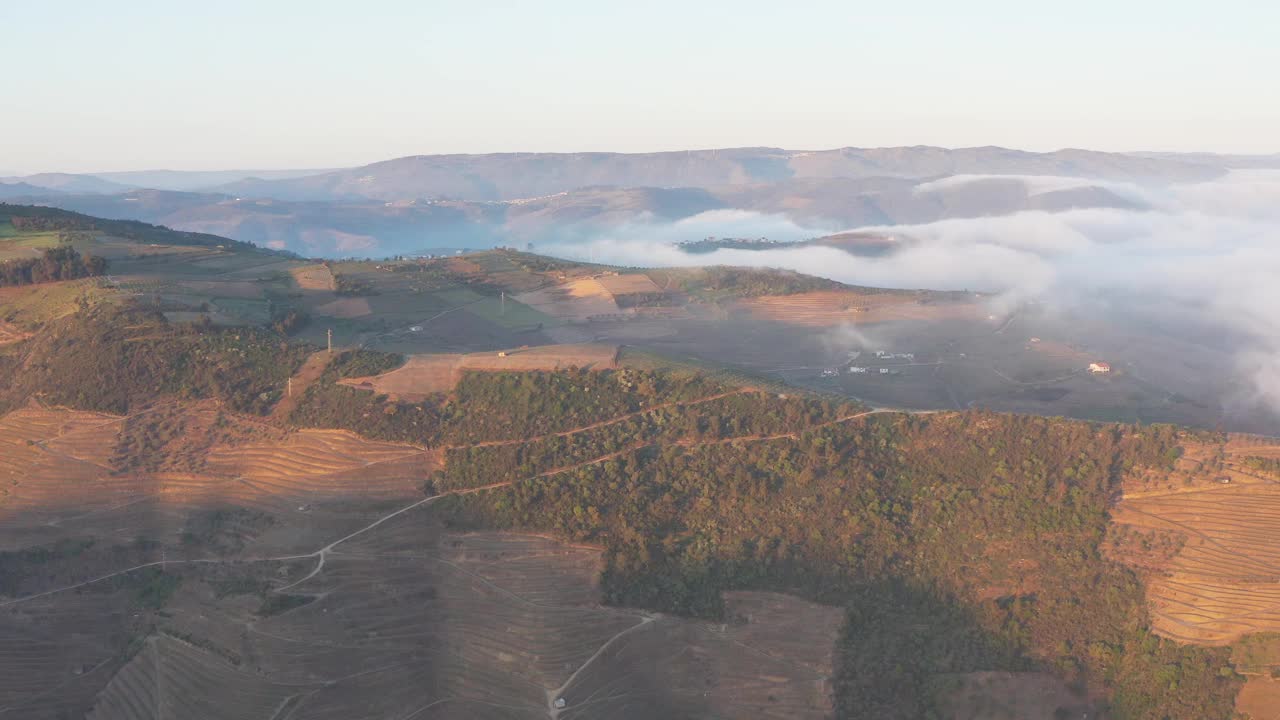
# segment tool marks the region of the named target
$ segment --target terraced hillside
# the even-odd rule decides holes
[[[53,628],[88,622],[79,599],[100,594],[117,615],[95,639],[56,643],[60,630],[11,647],[8,707],[28,718],[81,713],[91,717],[347,717],[358,714],[428,717],[909,717],[950,697],[927,689],[933,678],[1004,671],[1016,680],[981,685],[998,706],[1042,672],[1092,688],[1089,696],[1056,689],[1054,708],[1131,704],[1140,718],[1170,711],[1146,686],[1163,653],[1177,650],[1199,713],[1233,697],[1237,681],[1216,672],[1226,657],[1189,655],[1189,647],[1125,639],[1123,625],[1142,612],[1144,596],[1121,569],[1076,554],[1090,531],[1041,547],[1037,535],[1105,521],[1106,462],[1069,461],[1074,477],[1035,513],[1031,488],[1059,476],[1057,453],[1119,452],[1153,478],[1176,436],[957,415],[925,419],[717,385],[704,380],[627,369],[588,374],[482,372],[469,377],[418,444],[371,441],[351,432],[300,428],[215,410],[207,403],[159,404],[123,417],[30,405],[7,414],[2,423],[20,488],[1,507],[21,521],[3,525],[4,631],[16,639],[34,612],[44,613]],[[963,439],[971,430],[1004,443],[1028,432],[1043,434],[1042,448],[1018,462],[1025,491],[1003,496]],[[573,425],[549,421],[541,400],[507,406],[502,422],[477,422],[512,382],[555,399],[565,380],[587,384],[594,396]],[[868,660],[947,617],[934,642],[978,649],[992,632],[1006,650],[962,655],[925,649],[905,675],[885,676]],[[882,584],[900,551],[917,558],[914,580],[936,587],[936,599],[890,600]],[[852,608],[921,608],[922,621],[869,625],[840,607],[857,597]],[[1055,597],[1077,602],[1118,593],[1128,599],[1079,626]],[[212,412],[222,412],[213,443],[190,443],[166,429],[194,426]],[[1085,648],[1102,640],[1120,643],[1114,667],[1054,645]],[[907,490],[934,460],[960,474],[928,490]],[[1004,539],[993,545],[970,531],[974,523],[998,523]],[[869,478],[886,471],[909,485],[882,488]],[[957,529],[952,540],[921,530],[946,524]],[[909,496],[916,519],[891,519]],[[160,456],[154,463],[129,462],[134,452]],[[1027,615],[1032,596],[1051,603]],[[67,465],[54,474],[40,471],[48,461]],[[343,387],[328,374],[315,387]],[[969,506],[964,492],[987,498]]]
[[[124,272],[89,284],[46,283],[0,297],[0,317],[22,336],[0,346],[0,718],[753,718],[1088,717],[1227,720],[1236,710],[1267,718],[1280,656],[1272,608],[1272,501],[1280,452],[1271,440],[1133,423],[1105,423],[970,410],[898,410],[785,387],[774,377],[610,343],[613,333],[633,333],[676,346],[691,331],[708,343],[736,333],[760,355],[787,351],[768,322],[739,318],[742,304],[835,293],[876,299],[877,293],[817,286],[800,276],[713,270],[637,277],[505,251],[443,260],[313,263],[231,246],[139,243],[92,232],[74,241],[115,247]],[[660,322],[639,312],[578,323],[509,298],[587,280],[647,303],[683,302],[690,313],[665,335],[643,334]],[[1016,317],[983,330],[1033,357]],[[369,316],[339,318],[318,310],[350,299],[369,303]],[[549,341],[560,331],[604,337],[565,348]],[[447,363],[376,350],[403,347]]]
[[[418,485],[439,468],[431,452],[410,446],[372,442],[346,432],[278,429],[247,421],[191,464],[196,472],[113,472],[123,453],[139,448],[129,426],[148,414],[203,413],[203,408],[162,406],[125,417],[33,406],[8,413],[0,423],[7,448],[6,469],[18,489],[0,503],[6,515],[1,562],[6,582],[0,608],[4,634],[15,641],[30,618],[49,623],[46,635],[4,647],[8,691],[0,713],[42,718],[84,713],[93,718],[274,717],[285,711],[304,717],[349,717],[358,712],[443,717],[651,717],[661,712],[687,713],[696,707],[739,716],[824,717],[831,710],[832,637],[841,613],[782,596],[739,593],[730,600],[741,616],[729,626],[601,605],[602,548],[522,533],[448,532],[431,510],[443,496],[422,497]],[[119,619],[101,618],[95,646],[83,635],[56,644],[60,633],[89,620],[82,598],[115,603]],[[185,454],[168,444],[146,451]],[[825,653],[798,639],[806,632]]]

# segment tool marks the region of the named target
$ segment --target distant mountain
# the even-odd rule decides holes
[[[1280,153],[1265,155],[1218,154],[1210,153],[1141,152],[1134,152],[1131,156],[1153,159],[1195,163],[1204,165],[1234,169],[1280,169]]]
[[[46,188],[40,187],[23,182],[12,182],[0,181],[0,198],[8,199],[12,198],[56,195],[61,193]]]
[[[1086,185],[1061,190],[1037,191],[1034,185],[1017,178],[959,178],[960,182],[922,183],[906,179],[879,178],[871,179],[799,179],[770,184],[732,185],[708,188],[633,188],[595,187],[512,201],[466,201],[448,200],[384,202],[361,199],[339,202],[299,201],[239,198],[223,194],[139,190],[113,195],[62,195],[39,198],[42,203],[107,218],[140,220],[190,231],[209,233],[310,255],[387,255],[434,247],[471,248],[549,240],[573,241],[628,224],[669,223],[715,210],[738,210],[785,217],[821,236],[839,228],[932,222],[939,219],[990,216],[1030,210],[1058,211],[1074,207],[1135,207],[1134,203],[1102,187]]]
[[[247,179],[258,180],[281,180],[298,178],[332,171],[332,169],[305,169],[259,170],[250,169],[246,170],[204,171],[151,170],[94,173],[94,177],[130,186],[162,190],[185,191],[205,190],[213,187]]]
[[[87,193],[100,194],[110,194],[131,190],[132,186],[106,180],[90,175],[63,173],[41,173],[18,177],[0,178],[0,183],[23,183],[40,188],[61,192],[83,194]]]
[[[219,194],[143,190],[117,195],[71,195],[39,198],[41,203],[106,218],[139,220],[193,232],[215,234],[273,249],[286,249],[312,256],[383,255],[430,247],[490,247],[505,241],[503,226],[505,206],[492,204],[447,202],[387,204],[379,202],[347,203],[292,202],[269,200],[242,200]]]
[[[848,148],[812,152],[762,148],[749,148],[636,154],[606,153],[528,153],[418,156],[395,159],[356,168],[285,180],[241,180],[215,190],[245,197],[319,201],[370,199],[386,201],[440,198],[479,201],[493,201],[532,198],[594,186],[641,187],[703,187],[749,185],[807,179],[854,179],[887,178],[922,180],[958,174],[1051,175],[1148,182],[1190,181],[1218,177],[1226,168],[1175,159],[1075,150],[1036,153],[995,147],[953,149],[920,146],[876,149]]]

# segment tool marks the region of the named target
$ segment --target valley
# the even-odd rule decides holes
[[[997,717],[1230,718],[1229,711],[1268,713],[1275,654],[1267,515],[1275,442],[1261,435],[1221,434],[1196,412],[1171,418],[1201,430],[1158,425],[1130,398],[1121,417],[1103,417],[1119,389],[1138,382],[1122,358],[1109,378],[1087,372],[1094,357],[1032,305],[993,319],[984,295],[853,287],[785,271],[708,268],[652,270],[585,264],[502,250],[431,259],[319,262],[160,229],[99,228],[82,216],[51,217],[80,229],[57,242],[108,262],[101,276],[4,288],[0,311],[10,338],[0,351],[0,566],[0,716],[31,718],[578,717]]]

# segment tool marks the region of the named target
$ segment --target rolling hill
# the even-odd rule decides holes
[[[790,219],[819,237],[833,229],[874,225],[926,223],[941,219],[992,216],[1030,210],[1058,211],[1073,208],[1133,208],[1139,203],[1104,187],[1090,186],[1039,192],[1020,180],[993,178],[939,185],[894,178],[845,179],[811,178],[764,184],[723,185],[704,188],[590,187],[510,201],[415,200],[384,202],[356,198],[346,201],[295,201],[241,197],[220,194],[138,190],[116,195],[62,195],[42,199],[49,204],[103,217],[143,220],[185,230],[217,234],[260,245],[313,255],[343,256],[356,255],[380,256],[442,248],[481,248],[495,245],[586,238],[624,226],[659,226],[716,210],[738,210]]]
[[[289,180],[237,182],[219,189],[230,194],[286,200],[346,200],[364,198],[389,201],[444,197],[453,199],[494,201],[537,197],[589,186],[658,187],[704,187],[768,183],[807,178],[899,178],[920,180],[959,174],[1059,175],[1133,181],[1182,181],[1217,177],[1222,171],[1211,166],[1172,159],[1139,157],[1081,150],[1035,153],[994,147],[957,149],[926,147],[866,149],[854,148],[820,151],[795,151],[767,148],[728,149],[638,154],[600,153],[555,154],[538,153],[420,156],[394,159],[365,166]]]
[[[70,242],[108,259],[110,275],[0,289],[0,715],[28,718],[505,718],[981,718],[1230,720],[1238,710],[1265,717],[1280,658],[1269,509],[1278,502],[1274,439],[1176,427],[961,409],[913,411],[783,384],[776,375],[736,365],[782,351],[792,369],[822,328],[851,326],[964,331],[939,340],[938,359],[981,363],[1002,338],[985,321],[972,294],[861,289],[792,273],[724,268],[643,271],[587,265],[505,250],[410,262],[312,262],[215,238],[35,207],[0,206],[7,246]],[[832,351],[844,360],[882,367],[886,387],[939,381],[933,355]],[[1127,395],[1124,374],[1106,380],[1073,378],[1077,394]],[[721,362],[681,357],[693,342],[722,344]],[[1036,362],[1014,319],[1008,356]],[[1047,336],[1041,349],[1052,365],[1071,349]]]

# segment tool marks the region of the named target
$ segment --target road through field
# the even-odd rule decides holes
[[[519,482],[540,479],[603,463],[634,452],[657,443],[643,442],[590,460],[545,471],[531,477],[448,491],[418,500],[388,513],[361,528],[308,553],[261,557],[218,559],[184,559],[160,560],[143,563],[69,585],[18,598],[0,601],[0,609],[80,588],[149,568],[176,565],[240,564],[267,562],[283,562],[316,558],[318,564],[309,574],[297,581],[274,591],[281,592],[290,589],[318,575],[323,569],[326,557],[339,545],[370,531],[398,516],[446,497],[468,495],[511,486]],[[945,411],[930,410],[908,411],[886,408],[878,408],[842,417],[803,429],[771,436],[743,436],[707,441],[678,443],[686,447],[701,445],[722,444],[738,441],[760,441],[793,438],[804,432],[877,414],[932,414]],[[715,398],[708,397],[695,402],[706,402]]]

